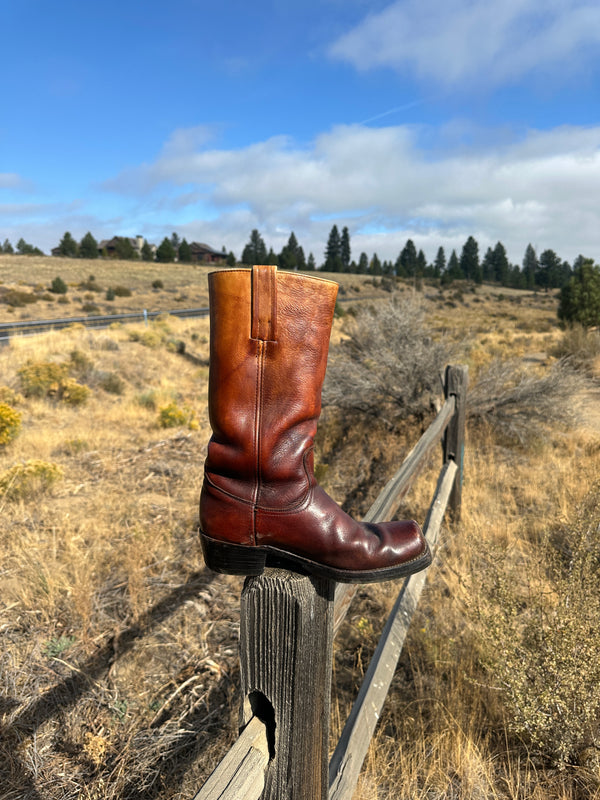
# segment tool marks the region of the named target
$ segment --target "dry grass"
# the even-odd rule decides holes
[[[22,415],[19,434],[0,450],[0,474],[34,459],[59,467],[63,478],[20,498],[0,497],[0,629],[2,633],[0,716],[0,800],[182,799],[191,797],[235,737],[239,704],[237,650],[240,579],[207,573],[196,540],[197,505],[208,427],[206,400],[208,322],[168,319],[149,327],[118,327],[103,332],[78,329],[14,342],[0,352],[0,400]],[[501,444],[490,428],[469,433],[461,525],[446,531],[356,795],[357,800],[438,799],[578,800],[598,796],[600,770],[592,750],[557,769],[511,723],[510,704],[489,671],[489,650],[481,616],[486,571],[499,560],[518,587],[530,591],[547,584],[540,568],[540,545],[551,531],[565,539],[576,507],[596,480],[600,434],[592,425],[567,433],[555,428],[528,446]],[[458,297],[455,290],[422,298],[425,314],[437,332],[469,343],[468,358],[474,377],[496,358],[516,357],[542,374],[553,360],[549,350],[562,334],[551,325],[556,299],[483,289]],[[341,443],[333,421],[321,429],[321,476],[328,490],[349,509],[361,514],[427,424],[413,420],[394,430],[377,421],[355,426]],[[336,643],[333,726],[339,732],[397,588],[386,584],[362,587]],[[92,390],[84,406],[68,406],[56,396],[24,397],[18,371],[29,361],[67,363],[72,377]],[[153,276],[102,274],[102,263],[44,260],[35,282],[46,283],[59,273],[69,284],[95,274],[98,281],[140,288]],[[401,512],[423,520],[438,464],[431,463]],[[160,408],[172,406],[187,410],[178,428],[160,428]],[[170,287],[179,293],[188,278],[192,298],[194,277],[169,264]],[[361,277],[349,276],[346,296],[388,292],[368,284],[359,292],[349,288]],[[195,364],[176,350],[180,340],[200,359]],[[333,341],[344,340],[344,320],[337,320]],[[139,263],[128,271],[164,268]],[[10,263],[2,256],[0,271]]]

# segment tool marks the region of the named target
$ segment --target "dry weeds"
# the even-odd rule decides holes
[[[239,702],[237,648],[240,580],[205,571],[196,539],[198,493],[208,430],[206,398],[208,322],[167,319],[155,326],[91,331],[82,329],[17,341],[0,351],[0,400],[14,407],[22,418],[20,433],[0,451],[0,472],[34,459],[58,465],[64,477],[33,497],[0,498],[3,523],[0,533],[0,627],[2,634],[0,717],[0,800],[184,799],[192,796],[235,737]],[[539,545],[550,531],[567,530],[574,510],[596,478],[600,433],[590,428],[568,432],[556,428],[527,447],[498,442],[491,429],[468,434],[462,523],[446,532],[356,795],[357,800],[480,798],[574,800],[598,796],[600,773],[592,751],[557,771],[511,726],[508,702],[487,671],[478,605],[487,562],[499,558],[518,587],[536,586],[530,565],[539,563]],[[542,373],[553,360],[549,350],[562,334],[552,323],[554,298],[483,289],[473,294],[454,290],[423,298],[425,313],[435,329],[463,342],[468,336],[471,373],[475,376],[497,357],[515,356]],[[393,430],[377,421],[355,426],[342,442],[327,417],[321,431],[320,475],[328,490],[350,509],[361,514],[428,422],[411,420]],[[339,732],[398,586],[382,585],[362,587],[336,643],[332,727]],[[67,406],[55,397],[22,397],[18,371],[28,360],[78,364],[77,380],[92,389],[85,406]],[[71,283],[95,274],[98,282],[136,286],[134,277],[103,275],[100,262],[57,264],[47,258],[37,283],[46,283],[58,274]],[[400,511],[423,520],[438,465],[433,462]],[[194,413],[179,428],[160,428],[160,408],[171,404]],[[180,273],[169,264],[170,288],[180,293]],[[176,346],[182,340],[197,359],[186,359]],[[344,338],[343,320],[337,320],[334,342]]]

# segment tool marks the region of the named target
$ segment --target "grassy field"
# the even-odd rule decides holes
[[[197,505],[209,428],[207,414],[208,321],[164,317],[149,326],[115,326],[102,332],[75,327],[63,332],[13,341],[0,352],[0,628],[2,632],[0,719],[0,800],[184,799],[192,797],[235,737],[239,702],[237,648],[241,579],[206,572],[197,540]],[[576,427],[536,423],[527,442],[512,440],[491,419],[468,426],[462,523],[446,529],[356,795],[356,800],[436,799],[579,800],[600,796],[599,704],[592,697],[600,655],[600,587],[594,569],[600,549],[598,385],[600,358],[588,363],[588,385],[561,398],[569,409],[582,408]],[[426,286],[416,297],[434,337],[446,337],[469,368],[474,391],[496,359],[514,359],[533,377],[548,375],[564,336],[556,324],[556,297],[490,288]],[[69,284],[69,308],[76,316],[85,298],[77,286],[93,274],[99,287],[127,285],[132,296],[98,304],[123,311],[126,304],[166,311],[179,296],[189,306],[206,304],[206,268],[0,256],[0,288],[42,293],[58,274]],[[341,433],[334,409],[326,409],[319,437],[320,480],[338,501],[360,516],[429,422],[413,417],[393,426],[372,419]],[[341,729],[398,585],[362,586],[335,644],[332,742]],[[423,521],[438,464],[435,458],[401,511]],[[392,293],[360,276],[344,276],[343,297],[387,299]],[[44,300],[11,310],[0,299],[0,320],[52,316],[58,301]],[[330,360],[333,365],[354,318],[344,313],[336,319]],[[399,284],[394,296],[412,298],[413,287]],[[153,291],[151,281],[161,279],[165,288]]]

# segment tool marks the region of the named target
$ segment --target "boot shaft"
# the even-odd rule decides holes
[[[326,369],[329,340],[338,285],[323,279],[285,272],[276,272],[276,268],[260,266],[249,270],[223,270],[209,275],[211,342],[209,378],[209,412],[213,435],[209,443],[205,469],[211,481],[224,491],[253,505],[282,508],[301,501],[312,478],[312,445],[321,408],[321,392]]]

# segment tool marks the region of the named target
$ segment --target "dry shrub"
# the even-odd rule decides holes
[[[0,495],[9,500],[22,499],[32,499],[50,490],[58,480],[62,478],[64,473],[61,467],[54,463],[44,461],[37,459],[31,459],[23,463],[17,464],[0,474]]]
[[[600,330],[589,330],[580,325],[574,325],[566,329],[560,342],[555,347],[552,354],[558,357],[566,359],[576,369],[580,369],[593,376],[600,356]]]
[[[90,389],[69,376],[70,364],[56,362],[28,360],[25,365],[18,370],[18,375],[23,393],[27,397],[36,397],[40,398],[47,397],[58,399],[70,405],[80,405],[86,402],[90,394]]]
[[[488,602],[482,608],[483,635],[481,640],[492,682],[501,688],[510,712],[508,726],[515,734],[524,738],[532,752],[557,765],[595,762],[595,770],[600,770],[600,634],[598,627],[600,613],[600,489],[600,483],[589,494],[572,525],[563,527],[558,538],[560,549],[548,540],[541,546],[538,565],[530,570],[525,581],[519,581],[500,556],[485,569],[486,584],[481,589]]]
[[[18,435],[21,425],[21,414],[5,403],[0,402],[0,446],[4,446],[14,439]]]
[[[496,360],[479,373],[477,381],[467,392],[467,411],[470,424],[485,423],[491,426],[495,432],[510,440],[523,443],[534,438],[549,425],[573,425],[577,418],[572,398],[587,387],[586,379],[563,360],[554,364],[546,374],[540,375],[526,368],[519,360]]]
[[[446,364],[451,360],[453,349],[448,341],[434,339],[425,322],[424,312],[418,301],[396,297],[390,301],[361,309],[354,317],[345,317],[345,332],[348,336],[340,343],[329,366],[323,395],[325,404],[335,406],[348,415],[383,418],[390,426],[411,415],[423,416],[431,409],[433,398],[439,396],[442,386],[440,375]]]

